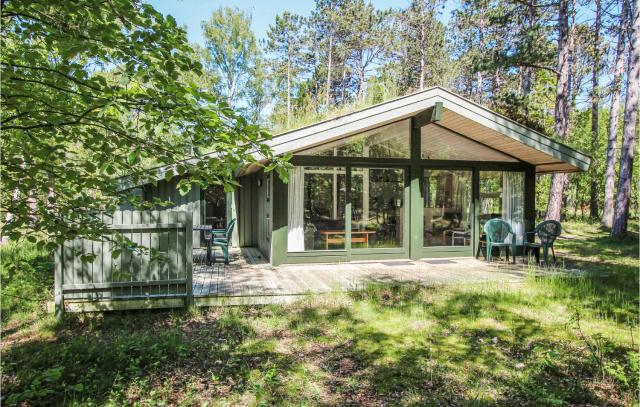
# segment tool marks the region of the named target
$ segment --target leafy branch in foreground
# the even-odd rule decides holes
[[[185,33],[171,16],[164,17],[148,4],[126,0],[73,2],[8,0],[1,3],[1,87],[2,160],[0,167],[4,193],[1,200],[3,236],[16,240],[22,238],[48,244],[50,248],[64,240],[79,236],[98,237],[105,231],[97,211],[113,211],[119,205],[135,199],[122,188],[118,177],[126,175],[131,185],[154,180],[158,172],[154,167],[171,166],[170,174],[182,175],[179,187],[184,194],[194,185],[221,184],[228,190],[235,185],[234,174],[246,164],[269,162],[267,169],[275,169],[284,177],[285,160],[276,158],[264,143],[271,135],[233,111],[226,102],[186,81],[186,77],[197,77],[202,68],[187,41]]]

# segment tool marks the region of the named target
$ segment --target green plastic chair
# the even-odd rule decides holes
[[[233,231],[236,221],[235,217],[229,223],[226,229],[216,229],[212,230],[212,247],[220,247],[223,252],[224,258],[224,262],[227,266],[229,263],[229,247]]]
[[[501,219],[491,219],[485,223],[484,230],[486,237],[486,261],[489,262],[492,260],[491,252],[493,247],[506,247],[506,255],[507,263],[509,260],[509,249],[511,248],[513,259],[515,263],[516,247],[516,237],[509,223]]]
[[[554,262],[556,261],[556,257],[553,244],[556,238],[560,236],[562,228],[560,222],[553,220],[547,220],[537,225],[534,231],[525,233],[528,235],[534,235],[534,241],[532,242],[524,241],[524,252],[523,263],[524,261],[524,257],[527,257],[529,251],[533,248],[542,249],[545,265],[548,264],[548,253],[550,248],[552,253]],[[535,242],[535,236],[538,236],[539,243]],[[539,263],[539,254],[537,260]]]

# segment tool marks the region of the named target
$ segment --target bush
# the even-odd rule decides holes
[[[1,296],[2,321],[7,322],[14,314],[22,312],[32,312],[42,308],[42,303],[51,298],[53,282],[53,254],[31,243],[19,243],[11,242],[0,247],[0,276],[2,281]]]

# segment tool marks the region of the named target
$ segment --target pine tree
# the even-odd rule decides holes
[[[417,89],[422,90],[428,86],[439,85],[446,85],[452,67],[445,41],[445,26],[437,19],[438,9],[443,3],[439,0],[413,0],[408,8],[396,14],[397,26],[399,36],[395,36],[394,53],[399,79],[397,80],[403,92],[409,92]]]
[[[324,94],[325,100],[324,104],[325,108],[330,108],[333,92],[333,84],[336,52],[342,49],[344,34],[344,28],[341,23],[341,12],[344,8],[344,1],[340,0],[316,0],[316,5],[315,9],[312,13],[310,21],[310,27],[314,32],[314,42],[318,56],[317,61],[318,63],[322,62],[324,68],[325,76]]]
[[[389,20],[390,12],[377,10],[370,3],[365,5],[364,0],[357,0],[348,4],[344,18],[347,18],[346,25],[351,28],[346,39],[347,55],[347,61],[355,74],[357,99],[364,102],[366,87],[366,81],[372,66],[382,62],[388,51],[391,38]]]
[[[291,100],[298,74],[302,71],[303,55],[303,45],[304,41],[302,33],[303,18],[297,15],[285,12],[281,15],[276,16],[275,24],[269,27],[267,34],[266,50],[270,55],[271,69],[279,89],[281,84],[285,84],[284,90],[286,101],[286,122],[288,128],[291,122],[292,110]],[[279,93],[283,92],[278,89]]]
[[[602,224],[610,229],[613,223],[614,207],[615,181],[615,166],[617,159],[617,143],[619,123],[619,114],[621,102],[621,97],[622,79],[624,71],[624,64],[627,33],[628,13],[628,0],[622,0],[620,7],[619,21],[617,29],[617,41],[614,64],[613,79],[611,86],[611,94],[608,133],[607,155],[605,175],[604,198],[604,202],[602,218]]]
[[[630,200],[631,196],[631,181],[633,170],[634,151],[637,137],[638,104],[640,89],[640,6],[637,0],[629,6],[629,29],[630,33],[626,97],[625,104],[623,132],[619,172],[614,218],[611,233],[611,237],[624,236],[627,232]]]
[[[591,112],[592,124],[591,128],[592,134],[592,152],[598,151],[599,141],[599,109],[600,91],[599,87],[600,69],[602,49],[601,38],[602,12],[602,0],[595,0],[596,9],[595,14],[595,20],[593,29],[592,48],[592,79],[591,102]],[[596,177],[592,177],[590,184],[590,218],[597,219],[599,215],[598,195],[599,185],[599,181]],[[598,164],[594,162],[591,167],[595,167]],[[592,157],[597,160],[596,156],[592,153]]]
[[[560,0],[558,4],[558,40],[557,63],[557,75],[556,96],[554,112],[555,123],[554,130],[556,137],[562,140],[566,137],[568,128],[569,105],[570,89],[570,49],[571,45],[569,23],[570,16],[573,11],[573,0]],[[563,194],[567,179],[567,174],[563,173],[553,173],[551,180],[551,184],[547,209],[546,219],[559,221],[562,203]]]

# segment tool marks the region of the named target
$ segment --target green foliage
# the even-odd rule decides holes
[[[79,236],[95,237],[104,232],[104,226],[93,214],[99,210],[111,211],[119,205],[136,199],[122,188],[154,180],[157,171],[150,166],[177,164],[174,172],[187,175],[178,186],[184,194],[193,184],[234,186],[233,174],[245,164],[264,160],[279,163],[263,143],[269,134],[239,115],[224,101],[220,100],[203,85],[185,82],[203,70],[187,41],[184,30],[178,27],[173,17],[164,17],[147,4],[122,0],[113,2],[24,1],[13,0],[3,3],[1,32],[2,142],[3,159],[0,168],[5,193],[2,197],[3,235],[14,239],[23,238],[44,243],[51,249],[64,240]],[[127,175],[126,183],[115,178]],[[183,161],[191,155],[195,160]]]
[[[208,67],[220,77],[219,91],[231,106],[237,107],[239,100],[247,95],[248,85],[253,72],[256,68],[256,64],[259,53],[254,35],[251,29],[251,16],[235,8],[221,7],[212,13],[210,18],[201,24],[205,41],[207,53],[205,59]]]
[[[173,328],[156,333],[137,332],[135,336],[125,335],[121,332],[113,338],[103,339],[79,336],[70,338],[64,343],[58,343],[53,346],[45,346],[37,352],[37,356],[25,370],[11,361],[3,364],[3,372],[19,372],[16,378],[26,386],[19,391],[12,392],[6,400],[8,406],[27,401],[33,405],[61,404],[65,399],[71,402],[81,402],[88,395],[99,395],[117,391],[119,387],[131,380],[164,368],[168,364],[183,360],[189,355],[183,334]],[[36,344],[21,349],[15,356],[19,359],[25,358],[37,348]]]
[[[374,404],[431,405],[636,405],[638,396],[637,231],[625,240],[611,239],[595,225],[568,222],[563,225],[572,238],[555,242],[567,269],[554,274],[531,274],[521,283],[484,283],[431,287],[381,284],[370,285],[354,293],[305,298],[293,305],[214,308],[197,311],[148,311],[74,315],[68,313],[62,323],[49,326],[27,320],[4,328],[2,358],[3,404],[55,405],[325,405]]]
[[[0,278],[2,282],[0,293],[2,322],[10,321],[15,314],[42,311],[43,302],[51,298],[53,282],[53,259],[51,253],[31,243],[26,242],[20,243],[11,242],[0,246],[0,259],[1,263]]]

